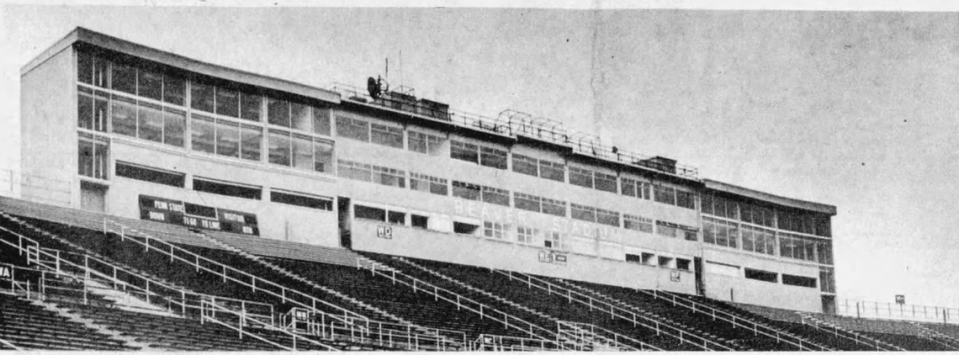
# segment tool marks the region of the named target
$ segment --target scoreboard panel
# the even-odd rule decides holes
[[[221,231],[255,236],[259,236],[258,224],[256,215],[248,213],[217,208],[157,197],[144,195],[139,195],[140,219],[186,226],[186,227]]]

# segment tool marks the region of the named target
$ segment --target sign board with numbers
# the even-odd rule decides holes
[[[248,235],[259,236],[257,216],[253,214],[222,209],[152,196],[140,195],[139,200],[140,213],[141,219],[171,224],[182,225],[187,227],[228,232]]]

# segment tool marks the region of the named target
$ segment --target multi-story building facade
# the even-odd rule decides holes
[[[623,286],[672,291],[760,305],[808,311],[832,311],[835,293],[830,226],[836,207],[781,197],[699,177],[696,170],[662,157],[645,157],[598,144],[598,139],[566,130],[558,123],[507,110],[495,118],[454,112],[447,105],[388,90],[372,98],[367,92],[340,85],[327,90],[214,65],[78,28],[24,67],[21,72],[22,122],[22,199],[101,212],[109,216],[176,224],[192,229],[213,229],[260,238],[421,258]]]

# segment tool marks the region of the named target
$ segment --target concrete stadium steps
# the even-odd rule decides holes
[[[28,301],[17,296],[0,294],[0,338],[5,340],[25,350],[29,349],[46,350],[95,350],[104,351],[137,350],[94,330],[77,323],[71,322],[57,314],[32,304]]]
[[[778,309],[771,310],[782,314],[771,318],[757,312],[752,312],[729,303],[698,296],[673,293],[673,295],[693,300],[755,322],[779,329],[834,349],[846,351],[874,351],[876,347],[859,343],[837,336],[832,333],[802,324],[799,316],[793,311]],[[784,321],[779,319],[792,319],[796,321]]]
[[[421,265],[453,277],[472,286],[556,318],[574,322],[593,324],[637,339],[666,350],[698,351],[702,349],[689,344],[681,343],[676,339],[661,335],[656,335],[654,331],[640,326],[635,326],[628,322],[618,319],[613,319],[606,313],[592,311],[586,306],[573,302],[569,302],[566,298],[548,294],[544,291],[520,283],[486,269],[463,265],[416,259],[410,259]]]
[[[320,284],[342,292],[363,302],[368,303],[404,318],[417,325],[463,332],[466,333],[468,342],[474,340],[481,334],[503,335],[527,338],[527,334],[508,328],[501,324],[488,319],[482,319],[479,315],[466,310],[457,310],[457,306],[442,300],[435,300],[432,293],[428,293],[423,290],[416,292],[408,286],[397,284],[382,276],[373,275],[368,271],[346,266],[305,262],[285,259],[271,259],[270,261]]]
[[[0,196],[0,210],[12,215],[48,221],[103,232],[105,218],[171,243],[181,244],[214,249],[222,249],[216,245],[196,236],[187,227],[144,220],[115,217],[99,213],[45,205]],[[356,254],[348,249],[326,247],[302,243],[213,231],[203,231],[218,239],[256,255],[294,259],[344,265],[356,265]],[[111,225],[111,231],[119,228]]]

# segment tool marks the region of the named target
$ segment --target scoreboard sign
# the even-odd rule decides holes
[[[247,213],[216,208],[156,197],[140,195],[139,202],[141,219],[186,226],[186,227],[220,231],[257,236],[259,234],[256,215]]]

